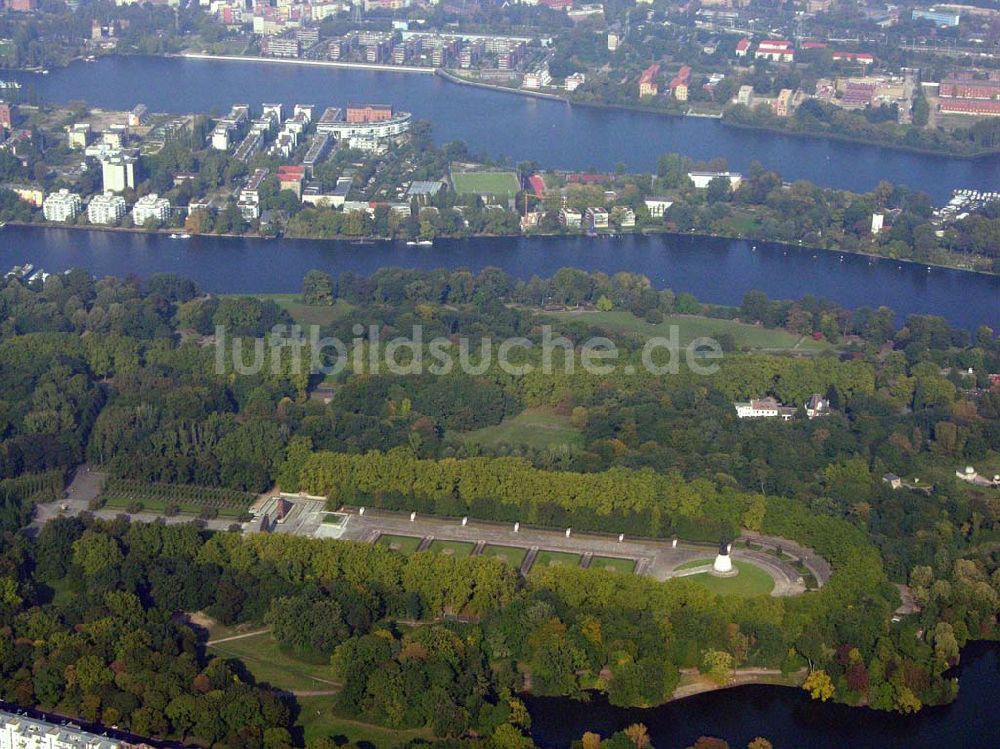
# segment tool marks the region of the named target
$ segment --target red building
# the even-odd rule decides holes
[[[532,188],[533,193],[537,198],[541,199],[545,197],[546,187],[543,177],[536,173],[529,178],[529,182]]]
[[[683,65],[677,74],[674,76],[669,85],[671,90],[675,90],[678,86],[685,85],[689,85],[691,73],[691,68],[687,65]]]
[[[966,99],[941,99],[940,106],[940,111],[944,113],[969,114],[973,115],[996,116],[1000,116],[1000,100]]]
[[[947,79],[940,82],[939,96],[943,98],[977,99],[984,100],[991,100],[1000,98],[1000,81],[993,80]]]
[[[656,96],[659,90],[656,78],[659,74],[660,68],[659,64],[654,64],[645,69],[639,80],[639,97],[650,96]]]
[[[12,11],[23,12],[28,12],[33,11],[37,8],[37,4],[36,0],[9,0],[7,7]]]
[[[302,190],[302,186],[305,176],[305,166],[286,166],[279,166],[277,170],[277,177],[279,181],[281,190],[291,190],[297,197],[301,198]]]
[[[0,129],[11,129],[13,121],[13,114],[11,105],[5,102],[0,102]]]
[[[391,106],[387,105],[348,105],[346,112],[346,121],[349,123],[370,123],[386,121],[392,118],[393,114],[393,110]]]

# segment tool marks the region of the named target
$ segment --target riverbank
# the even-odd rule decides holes
[[[297,58],[285,58],[239,55],[218,55],[206,53],[188,52],[180,53],[165,53],[160,57],[239,62],[270,63],[278,64],[320,67],[354,69],[382,72],[391,72],[409,74],[420,74],[433,75],[436,69],[413,66],[321,60],[312,60]]]
[[[183,227],[170,227],[151,229],[143,227],[128,227],[87,224],[86,225],[52,222],[35,222],[7,221],[0,229],[0,237],[5,227],[34,228],[53,230],[68,230],[98,232],[114,234],[126,234],[157,235],[179,239],[188,239],[197,236],[209,236],[227,239],[239,239],[248,238],[264,240],[272,240],[278,237],[256,233],[235,234],[231,233],[224,233],[205,235],[187,233]]]
[[[786,128],[734,122],[723,115],[717,119],[725,126],[739,130],[768,133],[803,138],[826,140],[884,148],[917,155],[972,161],[993,157],[1000,154],[1000,148],[982,150],[970,153],[948,150],[923,148],[900,143],[890,143],[865,139],[831,132],[819,132],[799,131]]]
[[[570,103],[567,98],[557,94],[518,88],[507,87],[464,78],[443,68],[439,68],[435,71],[438,76],[451,83],[485,89],[502,93],[515,94],[529,97],[545,99],[566,103]]]
[[[732,672],[730,680],[724,684],[719,684],[695,669],[682,669],[679,684],[665,704],[697,695],[715,691],[754,684],[797,688],[801,686],[808,674],[808,669],[804,668],[786,675],[777,669],[750,667],[752,668],[737,668]]]

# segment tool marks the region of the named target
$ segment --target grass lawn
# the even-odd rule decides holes
[[[582,557],[578,554],[548,550],[540,550],[536,556],[531,568],[532,571],[539,568],[559,565],[574,566],[578,566]]]
[[[169,504],[178,504],[179,514],[197,516],[206,507],[200,504],[185,502],[168,503],[167,501],[144,498],[139,500],[142,506],[142,512],[163,513]],[[117,496],[110,496],[105,498],[105,508],[116,509],[126,510],[133,500],[127,497]],[[236,518],[248,510],[248,507],[235,508],[231,507],[221,507],[217,509],[219,518]]]
[[[301,711],[296,724],[303,728],[305,741],[309,743],[320,737],[345,737],[349,743],[356,744],[366,742],[379,749],[391,749],[414,739],[430,739],[432,735],[429,729],[396,730],[340,717],[332,709],[332,697],[301,697],[297,699]]]
[[[671,325],[678,325],[680,346],[685,347],[693,340],[700,337],[711,337],[724,333],[732,334],[738,349],[796,350],[813,352],[831,349],[829,343],[795,335],[783,330],[775,330],[728,320],[686,315],[668,315],[660,324],[652,324],[624,310],[598,311],[585,310],[545,313],[554,319],[578,321],[619,334],[630,335],[646,338],[657,336],[669,336]]]
[[[273,301],[288,312],[296,323],[302,325],[329,325],[344,316],[352,309],[352,305],[343,300],[337,299],[332,306],[314,305],[304,304],[301,294],[254,294],[255,298]],[[234,296],[246,296],[244,295],[230,295]]]
[[[496,545],[487,545],[482,552],[482,556],[487,556],[497,558],[508,563],[516,569],[520,569],[527,554],[527,549],[519,547]]]
[[[460,195],[464,194],[493,195],[499,197],[507,197],[512,196],[518,192],[520,188],[516,174],[511,171],[480,171],[476,172],[459,172],[451,174],[456,193]]]
[[[583,435],[572,426],[569,417],[556,414],[552,408],[545,407],[527,409],[513,417],[505,418],[500,424],[465,433],[459,436],[464,442],[490,447],[503,443],[514,445],[523,445],[538,449],[545,449],[564,445],[573,448],[583,448]]]
[[[259,682],[266,682],[279,689],[290,691],[303,690],[308,691],[336,689],[339,685],[330,666],[319,663],[311,663],[285,653],[268,632],[212,645],[208,649],[210,653],[240,660]]]
[[[636,561],[632,559],[613,557],[596,556],[592,558],[588,569],[599,569],[609,571],[629,573],[633,572],[636,566]]]
[[[420,545],[422,538],[416,537],[397,535],[383,534],[379,536],[377,543],[380,545],[388,546],[394,550],[406,555],[414,553]]]
[[[476,544],[469,542],[434,540],[429,547],[430,551],[449,555],[458,558],[464,558],[470,556]]]
[[[682,579],[695,581],[719,595],[734,595],[748,597],[770,594],[774,586],[774,580],[767,572],[751,563],[739,560],[733,560],[733,565],[740,573],[733,577],[717,577],[707,572],[689,576]],[[676,569],[681,570],[713,564],[713,559],[699,559],[680,564]]]

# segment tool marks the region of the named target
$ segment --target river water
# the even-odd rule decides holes
[[[883,179],[929,192],[937,204],[945,202],[954,188],[1000,189],[1000,156],[969,160],[919,154],[818,138],[787,136],[728,127],[713,119],[665,116],[651,113],[587,107],[458,85],[430,75],[253,62],[134,56],[101,58],[95,63],[77,62],[49,74],[1,73],[4,79],[15,79],[33,88],[41,101],[56,103],[84,100],[94,106],[129,110],[140,101],[156,112],[226,112],[233,103],[249,103],[258,108],[262,102],[311,103],[321,107],[359,101],[386,103],[431,121],[438,141],[464,140],[473,152],[508,157],[513,161],[535,160],[547,168],[612,170],[620,162],[632,171],[652,171],[660,154],[674,151],[701,160],[725,157],[732,168],[745,171],[755,159],[791,180],[803,179],[838,188],[866,192]]]
[[[839,749],[876,747],[880,749],[996,749],[1000,744],[1000,725],[996,710],[996,695],[1000,688],[1000,649],[996,644],[974,643],[964,648],[959,669],[960,687],[958,699],[950,705],[924,709],[915,715],[906,716],[813,701],[802,689],[756,685],[706,693],[650,709],[626,709],[611,707],[600,694],[587,703],[561,698],[527,697],[526,703],[532,716],[532,736],[541,747],[563,749],[588,730],[607,736],[639,721],[647,726],[655,749],[680,749],[692,745],[699,736],[708,735],[725,739],[733,749],[742,749],[757,735],[770,739],[776,749]]]
[[[738,305],[747,290],[760,289],[777,299],[799,298],[808,293],[851,307],[886,305],[902,318],[911,313],[940,314],[953,324],[971,330],[983,323],[1000,330],[1000,277],[837,253],[726,239],[665,235],[597,239],[584,237],[440,239],[430,248],[408,247],[400,242],[358,243],[277,239],[194,237],[188,240],[170,240],[166,235],[9,226],[0,231],[0,271],[28,261],[52,273],[80,265],[97,275],[148,275],[155,272],[174,272],[193,279],[205,290],[223,293],[299,292],[305,272],[316,267],[331,273],[351,271],[367,275],[384,266],[469,268],[474,271],[493,265],[523,279],[549,276],[562,267],[570,266],[610,273],[625,270],[646,274],[656,287],[693,293],[704,302]]]

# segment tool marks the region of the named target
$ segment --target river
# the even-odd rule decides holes
[[[578,106],[459,85],[429,75],[253,62],[134,56],[104,57],[93,63],[77,62],[46,75],[3,72],[0,77],[17,80],[34,89],[42,102],[59,103],[83,100],[101,108],[130,109],[141,101],[153,111],[179,113],[226,112],[233,103],[249,103],[258,108],[262,102],[313,103],[320,107],[358,101],[387,103],[433,122],[435,137],[441,142],[463,139],[474,153],[508,157],[513,161],[534,160],[549,168],[613,170],[619,162],[634,171],[652,171],[661,154],[673,151],[701,160],[725,157],[733,169],[746,171],[753,159],[793,180],[802,179],[837,188],[866,192],[883,179],[929,192],[937,205],[946,202],[953,188],[1000,189],[1000,156],[968,160],[914,153],[819,138],[789,136],[727,127],[715,119],[664,116],[653,113]]]
[[[626,270],[647,275],[656,287],[692,293],[704,302],[738,305],[747,290],[758,289],[777,299],[797,299],[809,293],[851,307],[889,305],[901,318],[913,313],[942,315],[953,324],[970,330],[983,323],[1000,330],[1000,277],[838,253],[763,243],[677,235],[625,236],[610,240],[583,237],[438,239],[431,248],[408,247],[402,242],[355,243],[326,241],[199,236],[177,241],[161,234],[9,226],[0,231],[0,271],[28,261],[52,273],[80,266],[99,276],[173,272],[191,278],[208,291],[223,293],[286,293],[299,291],[305,272],[316,267],[331,273],[350,271],[366,275],[384,266],[468,268],[477,271],[487,266],[500,267],[518,278],[545,277],[566,266],[610,273]]]
[[[881,749],[941,749],[946,746],[967,749],[995,749],[1000,743],[996,709],[996,695],[1000,689],[1000,648],[994,643],[972,643],[962,651],[959,697],[951,705],[923,709],[919,714],[907,716],[813,701],[802,689],[756,685],[706,693],[647,710],[614,708],[599,694],[587,704],[563,698],[527,697],[526,703],[532,716],[532,736],[542,748],[563,749],[589,729],[605,737],[637,721],[646,725],[655,749],[682,749],[693,744],[699,736],[708,735],[725,739],[733,749],[742,749],[757,735],[770,739],[776,749],[836,749],[874,747]]]

